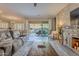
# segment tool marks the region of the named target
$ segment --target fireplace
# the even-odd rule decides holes
[[[79,47],[79,38],[73,37],[72,42],[72,47],[77,50]]]

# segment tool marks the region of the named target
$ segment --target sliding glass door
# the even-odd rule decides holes
[[[30,26],[30,34],[34,34],[38,36],[48,36],[49,29],[49,25],[48,22],[44,21],[42,22],[34,22],[32,23],[31,21]]]

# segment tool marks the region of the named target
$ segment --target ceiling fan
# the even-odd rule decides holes
[[[34,3],[34,7],[38,6],[37,5],[37,3]]]

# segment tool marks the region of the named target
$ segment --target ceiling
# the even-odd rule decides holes
[[[69,5],[67,3],[37,3],[37,6],[35,8],[33,3],[9,3],[9,4],[8,3],[0,4],[0,6],[4,7],[5,11],[7,10],[9,13],[12,12],[12,13],[15,13],[19,15],[20,15],[28,18],[50,18],[50,17],[55,17],[56,15],[60,10],[63,9],[65,6]],[[6,8],[6,9],[5,8]],[[8,9],[8,10],[7,9]]]

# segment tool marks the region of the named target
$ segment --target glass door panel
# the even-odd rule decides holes
[[[30,34],[36,34],[38,36],[48,36],[49,29],[48,31],[49,27],[49,26],[48,22],[42,22],[40,23],[30,23]]]

